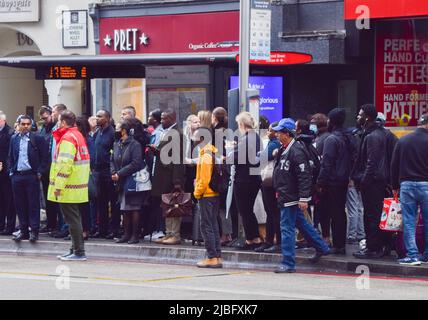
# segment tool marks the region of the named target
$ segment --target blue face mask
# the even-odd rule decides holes
[[[315,136],[318,132],[318,128],[316,124],[311,124],[310,126],[310,130],[314,132]]]

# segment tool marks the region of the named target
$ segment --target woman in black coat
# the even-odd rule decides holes
[[[140,193],[126,194],[124,188],[126,179],[143,168],[142,147],[140,143],[133,137],[135,125],[131,122],[140,120],[132,119],[127,119],[120,126],[121,138],[115,142],[111,162],[111,171],[112,179],[116,184],[119,193],[120,209],[123,213],[123,217],[124,235],[119,239],[115,243],[125,243],[134,244],[139,242],[139,236],[140,230],[139,226],[140,212],[146,193]]]
[[[238,142],[231,151],[227,150],[227,163],[231,163],[232,160],[235,165],[236,169],[234,180],[234,195],[238,211],[241,216],[246,238],[246,243],[239,249],[246,250],[252,250],[261,245],[261,241],[258,228],[258,222],[254,210],[254,206],[256,198],[261,186],[261,180],[259,162],[257,156],[261,149],[261,139],[254,129],[255,125],[254,120],[250,113],[246,112],[241,112],[236,118],[241,136]],[[229,145],[225,147],[229,150]]]

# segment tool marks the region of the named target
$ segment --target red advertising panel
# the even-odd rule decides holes
[[[114,18],[101,18],[100,23],[100,54],[106,54],[182,53],[191,52],[220,52],[239,51],[239,12],[235,11],[224,12],[189,14],[134,17]]]
[[[405,20],[403,21],[385,22],[377,26],[376,33],[376,104],[379,111],[384,113],[387,119],[386,126],[417,126],[417,120],[420,116],[428,111],[428,20]]]
[[[250,64],[261,65],[284,65],[303,64],[312,62],[313,59],[312,55],[308,54],[292,52],[271,52],[270,60],[250,60]],[[241,56],[237,55],[236,61],[239,62]]]
[[[345,19],[350,20],[354,20],[360,17],[361,14],[366,13],[368,7],[369,11],[368,13],[371,19],[378,18],[403,17],[421,16],[428,15],[428,1],[424,0],[345,0]]]

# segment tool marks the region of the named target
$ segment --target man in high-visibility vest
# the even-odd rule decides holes
[[[82,225],[79,210],[79,204],[88,202],[88,186],[90,167],[90,158],[89,153],[85,139],[76,127],[76,115],[72,112],[68,110],[62,112],[59,118],[60,128],[54,132],[54,138],[56,142],[56,146],[54,157],[50,173],[50,182],[48,194],[48,200],[59,203],[66,222],[69,226],[72,242],[72,246],[70,252],[58,257],[62,261],[86,261]]]

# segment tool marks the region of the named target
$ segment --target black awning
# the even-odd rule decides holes
[[[211,63],[213,62],[232,61],[236,61],[236,57],[238,53],[232,52],[224,53],[207,53],[163,54],[132,54],[126,55],[122,54],[118,55],[96,55],[86,56],[80,55],[58,56],[34,56],[10,57],[0,58],[0,66],[14,67],[19,68],[34,68],[53,65],[86,66],[93,66],[114,65],[118,66],[122,65],[167,64]]]

